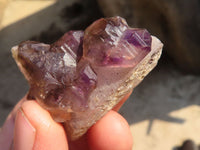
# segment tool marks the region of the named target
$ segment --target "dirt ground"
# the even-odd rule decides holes
[[[180,72],[166,56],[163,56],[159,62],[158,66],[150,73],[138,87],[134,89],[133,93],[129,99],[120,110],[120,112],[127,120],[130,126],[134,139],[134,145],[133,150],[171,150],[182,143],[186,139],[192,139],[199,145],[200,143],[200,76],[189,75]],[[101,12],[97,12],[96,16],[87,15],[92,13],[87,11],[85,5],[76,0],[64,1],[57,2],[53,0],[40,0],[36,1],[18,0],[0,1],[0,6],[5,9],[0,9],[0,67],[1,71],[0,76],[0,126],[2,125],[6,117],[16,103],[28,90],[28,86],[23,76],[18,69],[10,53],[10,48],[15,45],[24,40],[31,39],[41,40],[45,42],[51,42],[60,36],[64,32],[70,29],[83,29],[92,21],[102,16]],[[77,12],[78,13],[70,18],[73,12]],[[81,13],[76,11],[81,9]],[[25,8],[22,12],[21,7]],[[92,8],[96,10],[98,8]]]

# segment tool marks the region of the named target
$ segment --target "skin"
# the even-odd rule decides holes
[[[130,129],[128,124],[126,120],[117,112],[130,95],[132,93],[128,93],[118,104],[101,119],[89,129],[87,133],[78,140],[72,142],[67,140],[67,136],[63,127],[62,124],[55,122],[50,115],[48,111],[44,110],[36,101],[28,101],[24,98],[17,104],[13,110],[9,115],[0,131],[0,147],[5,150],[53,150],[57,149],[62,150],[111,150],[131,150],[133,145],[132,141],[133,141]]]

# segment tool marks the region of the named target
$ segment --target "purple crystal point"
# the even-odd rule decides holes
[[[29,82],[30,88],[28,98],[37,100],[41,106],[48,110],[55,121],[60,122],[64,122],[68,133],[69,138],[73,140],[78,138],[82,135],[98,120],[111,109],[128,93],[137,85],[138,85],[151,69],[156,65],[161,53],[162,45],[160,41],[154,37],[152,38],[146,29],[136,29],[128,27],[126,21],[120,17],[111,17],[113,18],[100,19],[96,21],[84,31],[70,31],[68,32],[56,42],[50,45],[37,42],[29,41],[23,42],[12,49],[13,55],[19,67]]]
[[[69,55],[70,56],[65,56],[68,57],[72,57],[73,60],[74,58],[74,61],[78,61],[82,55],[82,50],[83,34],[84,34],[83,31],[69,31],[51,46],[51,51],[59,51],[63,52],[63,51]]]
[[[125,40],[132,44],[136,47],[150,51],[151,49],[151,45],[152,39],[150,33],[145,29],[129,29],[125,31],[124,36],[124,40]]]
[[[146,29],[130,29],[124,19],[120,18],[121,17],[117,17],[115,18],[105,19],[101,19],[95,22],[88,28],[87,29],[84,38],[84,48],[83,52],[85,57],[87,58],[93,63],[99,66],[119,66],[117,67],[126,66],[131,66],[133,67],[147,55],[150,51],[151,45],[151,40],[152,42],[151,36]]]
[[[70,85],[73,81],[75,76],[78,59],[82,54],[82,47],[83,31],[71,31],[67,33],[56,42],[51,45],[44,44],[31,41],[23,42],[19,45],[18,58],[26,72],[27,72],[26,76],[30,83],[31,88],[29,96],[33,98],[34,97],[38,99],[43,100],[46,104],[55,106],[61,102],[63,93],[65,88]],[[37,88],[39,90],[34,90]]]
[[[97,81],[97,77],[95,72],[93,70],[89,64],[84,64],[80,70],[77,74],[78,75],[77,77],[69,88],[68,91],[70,98],[74,102],[77,104],[73,105],[72,109],[78,111],[83,110],[88,107],[88,98],[91,92],[95,89]]]
[[[95,88],[96,83],[97,79],[97,77],[95,73],[89,64],[86,64],[83,69],[82,67],[81,70],[79,72],[79,76],[77,80],[76,81],[77,84],[81,85],[84,90],[88,92],[92,89]]]

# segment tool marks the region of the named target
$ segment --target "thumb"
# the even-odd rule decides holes
[[[41,150],[53,150],[57,149],[62,150],[67,150],[68,148],[67,138],[63,126],[60,124],[55,122],[47,111],[42,108],[36,101],[25,101],[21,106],[17,114],[15,123],[14,136],[14,149],[17,150],[30,150],[34,149]]]
[[[21,105],[25,100],[25,98],[23,98],[14,108],[10,114],[8,116],[2,128],[0,128],[0,147],[4,150],[9,150],[11,149],[13,144],[12,145],[13,139],[14,130],[15,122],[16,114],[18,110]]]
[[[29,121],[25,115],[22,109],[20,108],[17,114],[15,123],[14,136],[14,149],[17,150],[32,150],[34,143],[36,132],[36,130]]]

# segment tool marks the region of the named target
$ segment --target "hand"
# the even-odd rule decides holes
[[[83,137],[76,141],[68,142],[66,134],[64,129],[62,125],[58,123],[53,120],[48,112],[42,108],[40,106],[36,101],[27,101],[23,99],[16,105],[14,109],[9,115],[3,126],[0,131],[0,148],[4,150],[58,150],[108,150],[132,150],[132,136],[127,122],[121,115],[116,112],[130,95],[129,93],[114,109],[110,111],[101,119],[94,125],[93,125]]]

